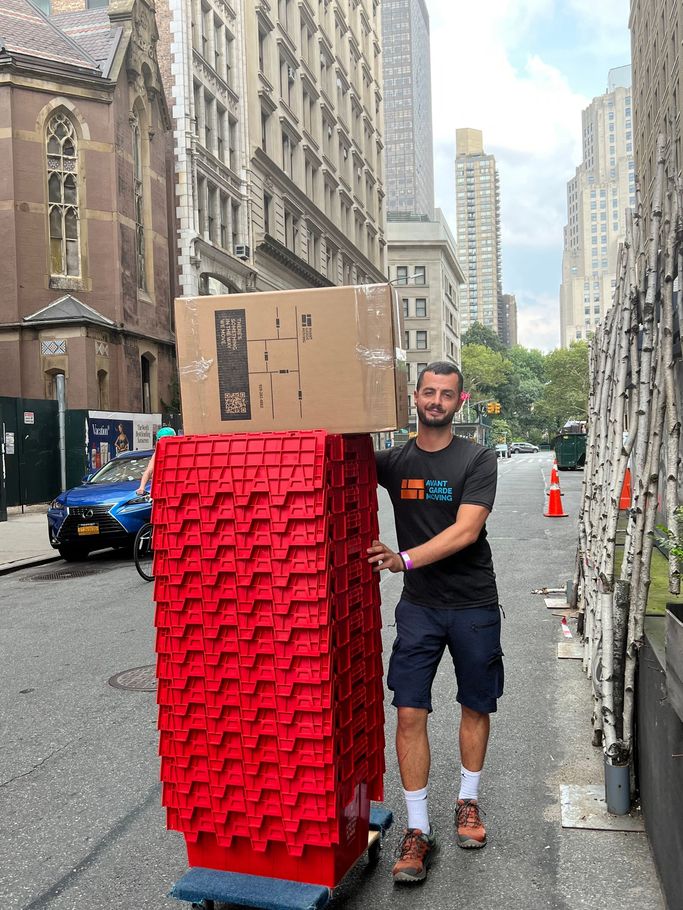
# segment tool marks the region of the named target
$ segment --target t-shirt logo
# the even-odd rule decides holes
[[[412,500],[425,500],[425,482],[421,479],[402,479],[401,484],[401,499]]]
[[[401,500],[421,500],[447,502],[453,502],[453,490],[448,481],[444,480],[402,479],[401,484]]]

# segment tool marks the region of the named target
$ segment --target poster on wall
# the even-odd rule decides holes
[[[125,452],[152,449],[155,433],[162,423],[161,414],[140,414],[94,411],[89,411],[87,418],[87,447],[89,471],[97,471],[116,456]]]

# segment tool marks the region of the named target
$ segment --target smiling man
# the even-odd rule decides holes
[[[397,633],[386,678],[398,711],[396,746],[408,817],[398,859],[392,871],[394,881],[412,883],[423,880],[438,847],[429,819],[427,796],[430,760],[427,720],[432,708],[431,685],[446,646],[451,654],[457,682],[457,700],[461,706],[459,737],[461,765],[460,788],[454,812],[458,844],[464,848],[482,848],[487,840],[479,809],[478,790],[487,747],[491,715],[503,690],[503,656],[500,641],[500,611],[490,548],[486,538],[485,522],[494,504],[497,470],[496,452],[452,435],[451,424],[462,403],[463,379],[460,369],[447,362],[431,362],[419,376],[414,396],[418,419],[418,434],[403,447],[376,453],[378,482],[387,489],[393,503],[399,553],[377,540],[367,552],[376,571],[404,572],[404,588],[396,610]]]

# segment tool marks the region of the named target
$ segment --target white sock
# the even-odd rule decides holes
[[[473,772],[468,770],[463,766],[461,766],[461,779],[460,790],[458,798],[463,800],[470,799],[477,800],[480,780],[481,772]]]
[[[425,834],[429,834],[431,830],[428,815],[428,803],[427,799],[428,787],[414,791],[403,790],[404,794],[408,816],[408,828],[417,828]]]

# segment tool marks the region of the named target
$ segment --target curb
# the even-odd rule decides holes
[[[0,577],[23,569],[45,565],[63,559],[58,555],[50,556],[36,557],[18,560],[10,563],[0,564]]]

